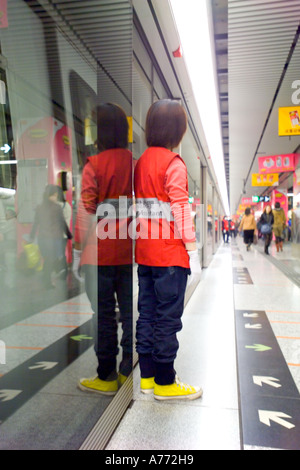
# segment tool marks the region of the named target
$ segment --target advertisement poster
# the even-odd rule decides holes
[[[272,205],[275,206],[276,202],[279,202],[282,209],[283,208],[284,210],[286,215],[287,215],[288,209],[288,200],[287,193],[283,190],[274,190],[272,194]]]
[[[0,0],[0,28],[7,28],[8,26],[7,9],[7,0]]]
[[[278,136],[287,136],[300,135],[300,106],[294,106],[292,107],[284,107],[278,109]]]
[[[291,172],[295,170],[295,154],[285,154],[281,155],[258,157],[259,169],[259,173],[274,173]]]
[[[244,215],[245,211],[248,206],[246,205],[240,204],[238,209],[237,211],[237,215],[240,216]]]
[[[279,173],[269,173],[265,174],[252,174],[252,186],[255,187],[269,187],[278,186],[279,184]]]
[[[298,168],[295,172],[294,177],[294,181],[296,185],[300,186],[300,168]]]

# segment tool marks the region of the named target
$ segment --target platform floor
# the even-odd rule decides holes
[[[183,328],[179,335],[180,347],[175,368],[182,381],[203,386],[204,398],[190,402],[155,403],[153,396],[142,395],[139,390],[139,367],[134,369],[134,394],[132,402],[107,446],[107,450],[189,450],[300,449],[300,266],[298,253],[292,245],[285,245],[283,253],[276,253],[273,246],[270,258],[263,254],[263,247],[259,244],[248,253],[239,237],[230,244],[221,246],[207,269],[203,270],[201,281],[186,306],[183,318]],[[0,450],[67,450],[79,449],[93,427],[111,402],[111,398],[87,394],[77,389],[78,378],[95,375],[96,365],[93,343],[92,312],[86,294],[70,289],[63,293],[63,283],[53,294],[53,303],[50,297],[40,300],[29,310],[30,296],[35,297],[33,288],[28,289],[28,309],[5,312],[2,308],[0,337],[6,346],[7,361],[0,367]],[[137,304],[137,279],[134,275],[134,304]]]
[[[300,290],[296,282],[299,262],[293,255],[291,246],[286,246],[283,253],[276,253],[272,247],[272,258],[264,255],[262,247],[258,245],[247,252],[241,239],[237,238],[230,244],[221,246],[208,269],[203,271],[201,282],[185,309],[183,320],[183,330],[179,333],[180,348],[176,362],[177,373],[184,382],[203,386],[204,398],[189,402],[156,403],[152,396],[145,396],[139,392],[139,367],[134,370],[134,399],[107,447],[108,450],[209,450],[270,449],[300,449]],[[294,280],[278,267],[288,265],[291,273],[297,275]]]

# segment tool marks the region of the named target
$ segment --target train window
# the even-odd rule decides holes
[[[11,121],[10,111],[7,90],[5,71],[0,68],[0,188],[15,189],[16,177],[16,162],[13,153],[13,141]]]
[[[154,68],[153,75],[153,84],[156,95],[157,93],[158,99],[162,99],[169,98],[168,92],[167,91],[163,85],[160,79],[156,70]]]
[[[133,111],[134,119],[139,123],[141,127],[145,127],[147,113],[152,103],[152,87],[143,71],[138,62],[134,59],[133,76],[133,104],[134,102]]]
[[[67,191],[69,189],[68,180],[68,173],[67,171],[63,171],[58,174],[58,182],[60,186],[61,187],[63,192]]]
[[[148,78],[150,80],[151,80],[152,72],[152,63],[147,51],[140,37],[135,28],[133,30],[134,52],[135,57],[138,62],[143,65],[144,72]]]
[[[81,174],[87,158],[99,153],[95,146],[98,135],[93,110],[101,102],[116,103],[123,108],[126,116],[132,117],[132,5],[130,0],[84,2],[59,0],[50,1],[0,0],[0,10],[7,6],[7,15],[0,11],[0,250],[0,342],[8,350],[5,357],[0,355],[0,390],[18,390],[17,395],[4,401],[0,397],[1,448],[77,449],[105,411],[99,432],[102,448],[127,406],[132,394],[131,378],[124,384],[132,369],[132,239],[111,238],[98,245],[95,217],[84,211],[80,190],[91,182]],[[95,400],[89,398],[89,389],[80,383],[81,377],[94,377],[98,359],[93,345],[98,344],[98,326],[102,319],[98,311],[106,303],[115,335],[111,344],[116,364],[113,371],[104,372],[113,384],[108,396],[99,394]],[[107,188],[108,199],[114,198],[118,207],[118,195],[132,199],[132,155],[128,149],[110,153],[115,160],[100,182]],[[108,284],[118,295],[118,309],[110,295],[107,301]],[[73,269],[80,256],[84,269]],[[95,182],[93,189],[95,207],[98,203]],[[126,345],[121,336],[126,321]],[[108,340],[105,353],[111,366]],[[123,386],[119,391],[118,374],[120,370]],[[113,401],[116,391],[120,394],[114,407]],[[50,399],[40,401],[44,392]],[[123,217],[115,223],[123,227]],[[119,350],[113,346],[116,339],[120,345]],[[64,424],[76,415],[70,426]],[[117,183],[111,188],[116,174]],[[51,427],[43,425],[50,420]],[[117,160],[122,154],[122,164]],[[50,366],[44,367],[45,359]],[[28,426],[34,430],[27,433]],[[116,269],[110,269],[116,262]]]

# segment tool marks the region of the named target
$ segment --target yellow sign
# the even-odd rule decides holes
[[[249,206],[241,204],[240,204],[238,209],[237,211],[237,215],[242,215],[244,214],[246,209]]]
[[[279,108],[278,113],[278,136],[289,136],[300,135],[300,106],[294,106],[292,107],[285,107]]]
[[[255,187],[267,187],[278,186],[279,184],[279,173],[275,174],[269,173],[271,174],[252,174],[252,186]]]
[[[128,116],[127,119],[129,127],[128,136],[128,141],[129,143],[133,143],[133,118],[130,116]]]

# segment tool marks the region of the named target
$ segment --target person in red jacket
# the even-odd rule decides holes
[[[160,100],[153,104],[148,112],[146,123],[146,139],[148,148],[138,161],[135,170],[134,183],[136,202],[136,240],[135,259],[138,264],[139,291],[138,304],[139,315],[136,335],[141,375],[141,391],[148,394],[154,390],[154,397],[159,400],[180,399],[195,399],[202,395],[201,387],[193,387],[180,381],[174,369],[174,363],[179,346],[176,334],[182,329],[181,317],[183,313],[185,292],[189,273],[196,276],[201,271],[192,219],[188,201],[188,192],[187,169],[183,160],[173,149],[178,147],[187,129],[187,118],[183,107],[176,100]]]
[[[224,243],[229,243],[229,241],[230,227],[228,218],[225,216],[224,215],[222,222],[222,227],[223,237]]]
[[[98,361],[97,376],[79,380],[79,389],[110,395],[116,394],[119,385],[123,383],[132,370],[132,240],[127,234],[131,220],[128,215],[132,199],[132,155],[128,148],[128,121],[125,113],[118,105],[107,103],[96,107],[98,136],[97,140],[98,154],[88,158],[82,174],[81,198],[76,219],[74,261],[73,269],[76,277],[80,279],[80,269],[84,272],[86,291],[97,320],[95,350]],[[123,353],[118,375],[116,358],[118,354],[118,321],[116,317],[116,298],[118,303],[123,331],[121,343]],[[121,207],[125,200],[126,208],[122,212]]]

